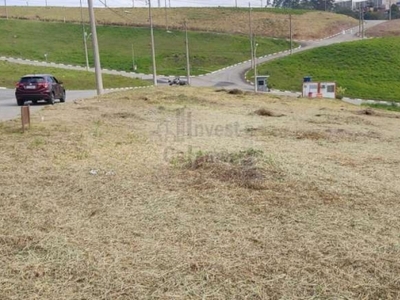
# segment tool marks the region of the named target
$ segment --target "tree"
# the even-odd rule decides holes
[[[312,5],[315,10],[327,11],[331,11],[333,9],[334,5],[334,0],[312,0],[310,1]]]
[[[392,4],[389,11],[390,15],[390,19],[399,19],[400,17],[400,12],[399,8],[396,4]]]

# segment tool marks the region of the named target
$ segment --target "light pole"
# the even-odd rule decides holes
[[[290,34],[290,54],[294,53],[293,52],[293,45],[292,40],[293,42],[292,27],[292,16],[293,15],[289,14],[289,18]]]
[[[185,27],[185,35],[186,53],[186,61],[187,79],[187,84],[190,85],[190,69],[189,52],[189,48],[188,39],[187,28],[186,19],[184,23]]]
[[[136,70],[135,60],[134,53],[134,45],[132,42],[132,68],[135,73]]]
[[[4,0],[4,4],[5,8],[6,19],[10,18],[8,16],[7,4],[6,0]]]
[[[166,28],[167,33],[168,31],[168,20],[167,5],[167,0],[165,0],[165,16]]]
[[[102,74],[101,68],[99,51],[98,47],[97,32],[96,28],[95,19],[92,0],[88,0],[88,4],[90,21],[92,36],[92,40],[94,56],[95,73],[96,77],[96,81],[97,95],[100,95],[104,93],[103,87]]]
[[[88,50],[87,41],[92,34],[92,33],[87,34],[86,30],[85,32],[84,30],[84,42],[85,54],[86,70],[89,71],[89,67]]]
[[[254,56],[253,41],[252,24],[251,6],[250,1],[249,4],[249,31],[250,37],[251,55],[251,68],[254,68]]]
[[[256,42],[254,45],[254,92],[257,92],[258,91],[257,86],[257,58],[256,53],[258,44]]]
[[[154,39],[153,26],[151,8],[151,0],[148,0],[149,6],[149,20],[150,24],[151,42],[152,61],[153,75],[153,83],[156,87],[157,84],[156,69],[155,52]]]
[[[84,48],[85,54],[86,70],[89,71],[89,65],[88,52],[87,41],[88,39],[91,35],[91,33],[89,34],[86,32],[83,20],[83,13],[82,0],[80,0],[81,21],[82,26],[83,36]]]

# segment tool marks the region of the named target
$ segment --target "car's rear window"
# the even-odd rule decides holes
[[[20,83],[41,83],[46,82],[46,81],[44,77],[24,77],[20,79]]]

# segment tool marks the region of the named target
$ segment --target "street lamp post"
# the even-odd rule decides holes
[[[293,15],[289,14],[289,21],[290,25],[289,23],[290,30],[289,28],[290,32],[290,54],[294,53],[293,52],[293,41],[292,26],[292,16]]]
[[[152,17],[151,8],[151,0],[148,0],[149,6],[149,20],[150,24],[151,42],[152,61],[153,75],[153,83],[156,87],[157,83],[156,67],[155,54],[154,38],[153,27]]]
[[[84,42],[85,54],[86,70],[89,71],[89,66],[88,51],[87,40],[90,38],[91,34],[90,32],[88,35],[86,31],[84,31]]]
[[[187,79],[187,84],[190,85],[190,68],[189,51],[188,36],[187,29],[186,19],[184,23],[185,27],[185,35],[186,53],[186,61]]]
[[[92,0],[88,0],[88,4],[90,21],[92,36],[92,40],[94,59],[95,72],[96,82],[97,95],[100,95],[104,93],[103,85],[102,74],[100,59],[98,44],[97,33],[95,18],[93,6],[93,2]]]
[[[132,68],[135,73],[136,70],[135,60],[134,53],[134,45],[132,42]]]
[[[6,0],[4,0],[4,4],[5,8],[6,19],[10,18],[8,16],[7,4]]]
[[[86,70],[89,71],[89,65],[88,52],[87,41],[91,35],[91,33],[87,34],[83,20],[83,13],[82,0],[80,0],[80,6],[81,18],[81,22],[83,34],[83,38],[85,55]]]
[[[254,66],[254,49],[253,41],[252,24],[251,6],[250,1],[249,3],[249,28],[250,42],[251,50],[251,68],[255,67]]]
[[[258,44],[256,42],[254,45],[254,92],[257,92],[258,91],[257,86],[257,58],[256,53]]]

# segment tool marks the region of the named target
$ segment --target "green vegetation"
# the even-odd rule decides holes
[[[56,68],[40,67],[28,65],[16,64],[0,61],[0,86],[10,88],[14,88],[15,84],[20,76],[27,74],[38,73],[50,73],[60,80],[63,81],[67,89],[81,90],[91,89],[95,89],[96,85],[95,78],[95,74],[90,72],[69,70],[65,69]],[[150,85],[149,82],[139,79],[135,79],[122,76],[103,74],[103,80],[104,88],[114,88],[129,87]]]
[[[395,101],[400,101],[400,75],[399,71],[400,63],[400,39],[396,37],[373,39],[348,43],[339,44],[307,51],[263,64],[258,69],[258,74],[266,74],[270,75],[269,82],[273,88],[296,91],[300,91],[302,86],[302,80],[304,76],[308,75],[312,76],[313,81],[334,81],[340,86],[346,89],[345,96],[356,98]]]
[[[373,108],[380,109],[382,109],[392,111],[400,112],[400,105],[399,107],[396,103],[392,102],[391,104],[387,105],[388,104],[372,103],[366,103],[361,105],[366,106]]]
[[[46,53],[49,61],[53,62],[74,64],[84,66],[85,60],[83,41],[82,26],[77,24],[55,23],[21,20],[0,20],[0,54],[7,56],[34,59],[44,61]],[[137,67],[137,72],[152,73],[151,62],[151,53],[150,32],[148,28],[141,28],[106,26],[99,26],[97,30],[102,68],[131,71],[134,63]],[[189,32],[189,40],[191,71],[193,75],[203,74],[250,58],[250,44],[247,36],[198,32]],[[185,51],[185,33],[178,31],[169,32],[159,29],[154,29],[157,67],[158,73],[164,75],[185,75],[186,60]],[[266,38],[257,38],[259,56],[290,48],[287,41]],[[93,62],[91,41],[89,38],[89,61]]]

